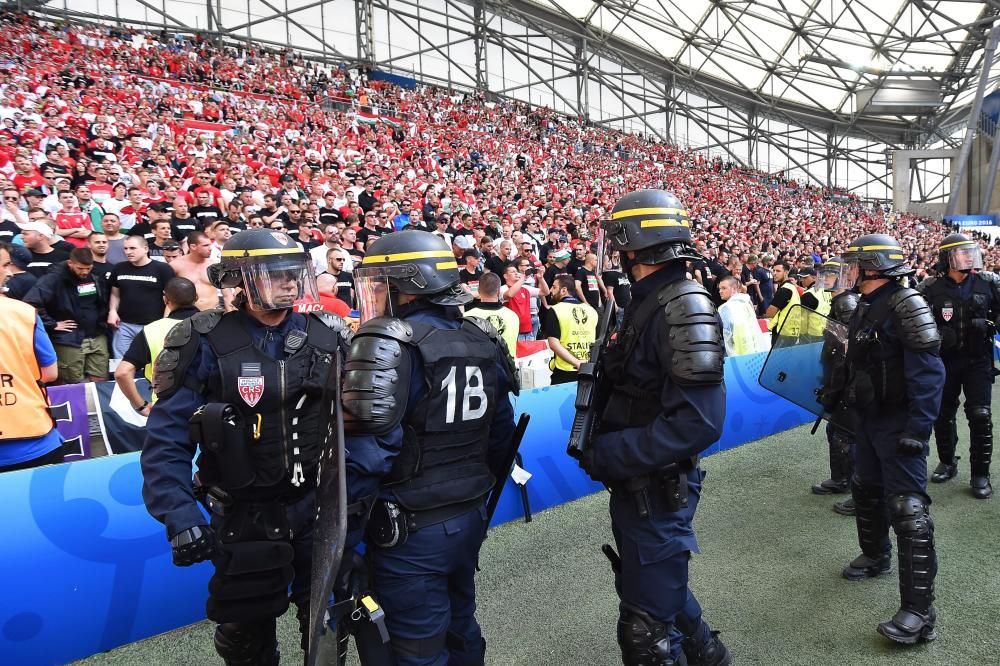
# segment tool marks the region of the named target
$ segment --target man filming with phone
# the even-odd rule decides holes
[[[528,259],[519,259],[516,264],[509,264],[504,271],[505,287],[501,287],[501,296],[505,305],[516,313],[519,319],[518,340],[535,340],[540,326],[537,311],[538,296],[546,297],[550,290],[543,280],[538,279],[537,270]]]

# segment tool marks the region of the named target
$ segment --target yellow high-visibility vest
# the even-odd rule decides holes
[[[143,371],[144,375],[152,385],[153,379],[153,372],[156,359],[163,349],[165,338],[169,332],[180,320],[166,317],[150,323],[144,326],[143,330],[150,353],[150,363],[146,365]],[[151,403],[157,400],[156,392],[152,392]]]
[[[769,330],[773,331],[780,330],[780,334],[786,336],[795,336],[799,335],[800,329],[800,323],[797,316],[793,321],[788,321],[788,326],[782,330],[781,328],[792,307],[801,303],[800,297],[798,291],[794,285],[789,282],[785,282],[778,288],[789,290],[791,296],[787,304],[777,313],[772,317],[769,323]]]
[[[588,359],[590,347],[596,339],[599,315],[593,307],[586,303],[561,301],[552,307],[560,326],[560,342],[565,349],[578,359],[585,361]],[[550,368],[572,372],[577,368],[555,355],[550,363]]]
[[[505,307],[487,309],[482,307],[478,307],[468,310],[463,314],[467,317],[472,316],[489,321],[498,332],[506,344],[511,357],[516,357],[517,351],[517,341],[519,330],[520,320],[517,314],[509,308]]]
[[[807,291],[813,294],[818,303],[814,310],[825,317],[829,317],[832,300],[832,294],[821,287],[814,286]],[[809,319],[807,334],[813,337],[822,337],[826,327],[826,321],[819,317],[812,316]]]

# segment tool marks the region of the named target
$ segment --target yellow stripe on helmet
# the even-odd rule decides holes
[[[236,257],[248,257],[266,256],[288,254],[304,254],[303,250],[296,246],[286,248],[268,248],[244,250],[222,250],[221,256]]]
[[[366,255],[362,262],[362,266],[408,261],[416,259],[447,258],[451,258],[454,262],[454,255],[452,251],[448,250],[426,250],[383,255]]]
[[[897,245],[871,245],[867,246],[854,246],[848,247],[848,252],[872,251],[885,250],[895,250],[902,251],[901,247]]]
[[[682,208],[653,207],[649,208],[637,208],[615,212],[611,213],[611,219],[619,219],[627,217],[646,215],[666,215],[687,216],[687,211]]]
[[[457,262],[453,261],[443,261],[445,262],[440,262],[435,265],[436,269],[458,269]]]
[[[966,240],[952,243],[940,246],[939,249],[942,250],[963,245],[978,245],[975,240]]]
[[[640,223],[640,228],[661,227],[690,227],[689,221],[686,218],[681,220],[671,219],[660,219],[642,220]]]

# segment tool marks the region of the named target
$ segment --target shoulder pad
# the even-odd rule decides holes
[[[385,337],[393,339],[403,343],[409,343],[413,341],[414,337],[414,332],[412,327],[406,322],[400,319],[392,317],[377,317],[362,324],[355,335],[358,336],[372,336]]]
[[[214,329],[221,319],[224,313],[223,309],[213,309],[200,312],[188,318],[194,330],[203,335],[208,333]]]
[[[669,373],[674,381],[682,385],[722,384],[723,380],[724,350],[721,327],[716,310],[707,291],[695,281],[683,280],[671,284],[659,293],[658,299],[662,305],[667,324],[665,344],[670,361]]]
[[[341,317],[325,311],[309,313],[331,330],[335,332],[344,340],[350,344],[354,334],[350,326]]]
[[[932,311],[921,294],[914,289],[903,288],[889,295],[889,305],[892,311],[900,337],[905,347],[913,351],[937,351],[940,346],[941,338]]]
[[[858,294],[854,292],[845,292],[834,299],[831,303],[831,310],[830,314],[832,319],[844,324],[848,323],[854,311],[857,307],[859,300]]]
[[[412,337],[412,329],[399,319],[384,317],[365,322],[353,338],[347,358],[342,388],[342,399],[344,407],[344,429],[348,434],[384,435],[402,421],[408,397],[410,373],[409,355],[401,344]]]
[[[490,339],[494,340],[498,339],[499,334],[494,325],[486,319],[475,316],[465,316],[463,319],[464,322],[468,322],[484,332]]]
[[[170,397],[183,385],[187,373],[200,345],[201,333],[194,328],[192,320],[204,313],[200,313],[179,322],[171,328],[164,340],[164,347],[154,361],[152,389],[160,401]]]

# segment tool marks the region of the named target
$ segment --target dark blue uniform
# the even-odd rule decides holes
[[[644,425],[610,429],[597,436],[592,444],[588,472],[608,485],[611,491],[610,509],[612,526],[621,561],[620,573],[616,577],[616,587],[623,604],[640,609],[658,622],[671,625],[670,649],[673,660],[680,658],[682,639],[693,645],[701,645],[710,639],[708,626],[701,621],[701,608],[688,586],[688,565],[690,553],[699,551],[692,523],[698,504],[704,472],[691,460],[720,438],[725,416],[725,388],[721,380],[721,354],[717,382],[697,383],[678,381],[672,373],[671,354],[679,353],[665,344],[671,325],[660,309],[640,334],[623,368],[627,383],[656,398]],[[643,302],[654,297],[670,284],[686,280],[684,262],[674,262],[634,284],[622,332]],[[652,486],[638,495],[629,484],[636,479],[656,475],[670,466],[678,466],[687,479],[687,507],[670,507],[665,495]],[[610,413],[620,411],[610,405],[605,411],[605,427]],[[717,319],[705,293],[709,318]]]
[[[483,664],[485,644],[475,616],[475,572],[480,548],[487,525],[482,495],[469,502],[458,503],[458,512],[446,506],[411,512],[415,516],[450,515],[441,521],[430,518],[415,529],[411,526],[403,544],[381,548],[370,538],[367,543],[375,596],[385,609],[387,625],[398,665]],[[393,472],[403,449],[404,430],[410,431],[421,422],[430,396],[441,394],[443,386],[434,386],[418,347],[401,345],[409,360],[408,386],[400,422],[374,441],[347,437],[348,498],[353,502],[377,493],[380,503],[390,502],[407,512],[408,498],[402,498],[399,486],[383,485]],[[504,363],[497,353],[495,394],[482,396],[492,403],[487,453],[489,471],[503,484],[508,471],[501,469],[513,432],[513,411],[508,395],[512,389]],[[409,324],[456,331],[463,325],[458,309],[419,301],[401,309],[401,319]],[[345,408],[351,410],[350,389],[345,384]],[[358,541],[361,535],[355,530],[348,538],[348,544]],[[462,392],[457,397],[458,409],[463,403]],[[448,407],[456,407],[454,393]],[[428,443],[436,441],[432,433]]]
[[[204,487],[220,492],[219,510],[212,509],[211,526],[222,543],[222,556],[213,559],[217,569],[209,586],[208,616],[220,624],[216,634],[216,648],[228,663],[270,663],[276,654],[275,618],[284,613],[290,600],[298,606],[299,623],[304,632],[307,623],[315,507],[316,462],[322,438],[313,420],[325,412],[317,383],[329,381],[329,370],[319,370],[318,354],[338,353],[338,335],[327,321],[290,312],[277,326],[267,326],[241,311],[223,315],[206,311],[193,317],[195,331],[207,331],[196,340],[189,332],[172,343],[176,328],[167,337],[164,354],[179,352],[185,360],[168,382],[161,377],[162,363],[157,366],[157,382],[174,388],[168,393],[162,392],[149,417],[146,442],[140,459],[144,476],[143,497],[150,514],[166,526],[168,539],[207,522],[192,492],[192,463],[197,447],[189,435],[189,422],[197,409],[208,402],[232,404],[256,433],[239,433],[250,454],[254,472],[249,484],[226,487],[227,467],[234,459],[201,451],[199,476]],[[245,392],[233,373],[245,373],[252,385],[256,376],[261,393]],[[212,334],[226,332],[225,341],[234,341],[233,350],[217,354],[219,339]],[[311,432],[295,433],[296,422]],[[249,578],[242,570],[254,572]]]

